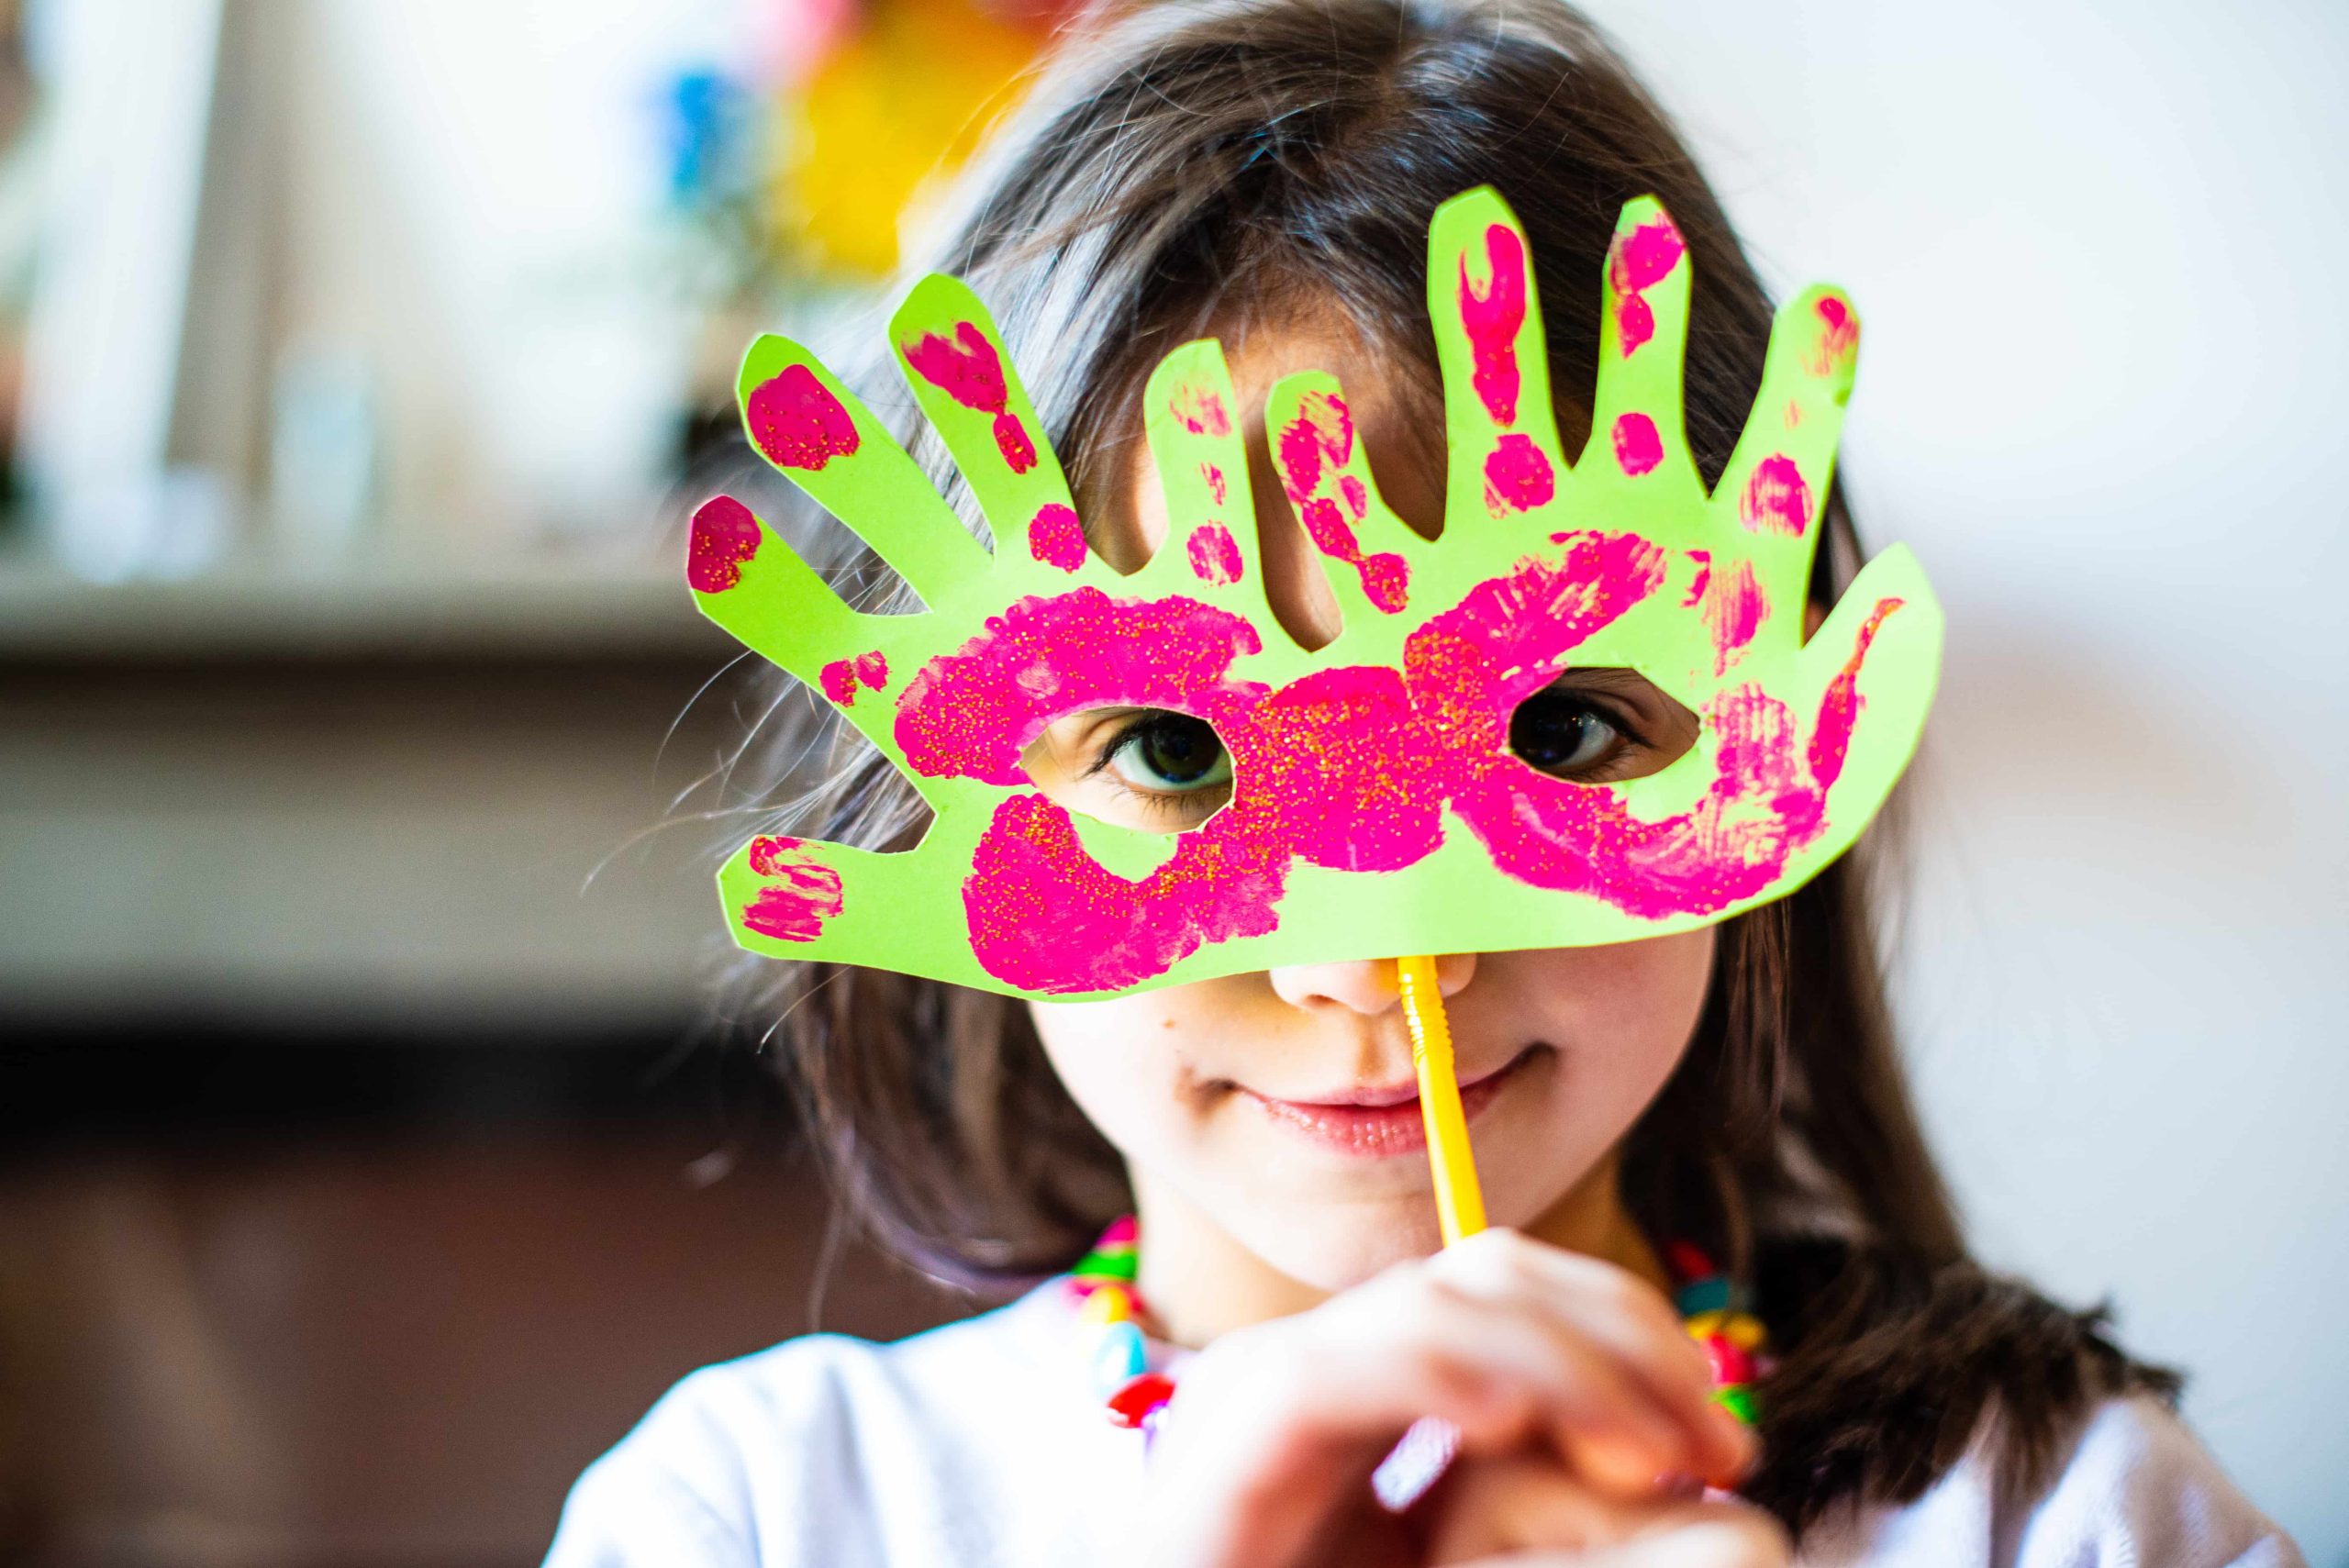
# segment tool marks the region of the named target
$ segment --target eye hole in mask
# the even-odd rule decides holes
[[[1152,832],[1177,832],[1203,823],[1231,800],[1235,774],[1230,754],[1210,722],[1195,716],[1164,708],[1124,707],[1090,710],[1057,720],[1029,751],[1026,770],[1047,795],[1068,809],[1120,827]]]
[[[1508,750],[1540,773],[1573,783],[1601,784],[1645,777],[1667,768],[1693,746],[1700,725],[1696,715],[1632,670],[1610,668],[1571,671],[1522,700],[1509,717]]]

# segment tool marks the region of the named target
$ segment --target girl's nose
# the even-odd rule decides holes
[[[1293,1006],[1311,1010],[1330,1006],[1341,1006],[1370,1017],[1397,1006],[1400,998],[1396,961],[1385,959],[1275,968],[1267,973],[1275,994]],[[1478,955],[1466,953],[1438,956],[1436,964],[1439,993],[1448,999],[1463,990],[1474,976]]]

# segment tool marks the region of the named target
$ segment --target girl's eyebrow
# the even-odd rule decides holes
[[[1038,747],[1053,753],[1083,748],[1102,731],[1130,722],[1133,718],[1154,710],[1144,706],[1126,705],[1079,709],[1063,715],[1048,723],[1031,744],[1031,749]]]
[[[1561,672],[1553,684],[1570,681],[1605,689],[1632,692],[1652,690],[1661,693],[1661,688],[1633,668],[1617,666],[1585,668],[1570,667]]]

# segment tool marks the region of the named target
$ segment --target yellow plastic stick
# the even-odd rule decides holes
[[[1458,1086],[1453,1047],[1432,956],[1397,959],[1399,994],[1411,1040],[1439,1216],[1446,1246],[1486,1228],[1485,1212]]]

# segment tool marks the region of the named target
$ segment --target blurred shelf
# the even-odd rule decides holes
[[[100,584],[42,565],[0,562],[0,661],[98,662],[163,659],[565,657],[623,658],[729,657],[740,648],[697,613],[680,573],[667,565],[628,567],[515,563],[468,572],[358,562],[331,567],[237,567],[183,580]]]

